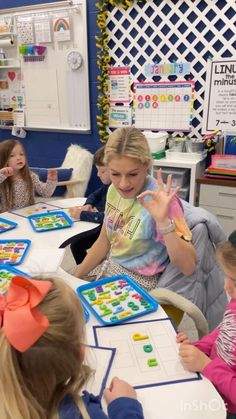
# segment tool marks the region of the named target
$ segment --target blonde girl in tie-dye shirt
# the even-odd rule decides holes
[[[156,287],[158,278],[170,261],[185,275],[190,276],[194,272],[196,263],[196,254],[191,242],[191,234],[185,222],[182,208],[180,202],[176,196],[177,189],[171,191],[171,177],[168,177],[167,184],[163,184],[161,172],[158,172],[157,180],[149,175],[152,159],[146,138],[139,130],[133,127],[127,127],[118,129],[111,134],[106,145],[104,162],[108,167],[112,183],[108,190],[104,224],[99,237],[90,250],[84,260],[76,269],[74,273],[75,276],[82,277],[92,273],[101,276],[112,274],[126,273],[136,280],[140,285],[149,290]],[[102,267],[98,266],[105,259]]]

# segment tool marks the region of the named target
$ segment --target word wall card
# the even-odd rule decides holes
[[[175,82],[159,82],[135,83],[135,99],[134,103],[135,115],[135,127],[139,129],[159,130],[178,131],[188,131],[191,129],[191,125],[193,110],[194,88],[194,81],[177,81]]]
[[[108,381],[109,383],[113,376],[117,376],[121,379],[128,381],[133,387],[138,388],[168,384],[202,379],[199,374],[186,371],[181,364],[178,353],[179,346],[176,342],[176,332],[170,318],[161,319],[119,324],[114,327],[110,327],[108,332],[107,327],[101,326],[94,326],[95,345],[116,348],[116,353]]]

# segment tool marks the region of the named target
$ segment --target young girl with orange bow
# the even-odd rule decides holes
[[[57,177],[57,169],[48,169],[48,175],[46,183],[41,182],[36,174],[30,171],[28,165],[24,149],[21,143],[16,140],[6,140],[0,143],[0,212],[24,207],[29,205],[34,204],[34,197],[35,191],[39,196],[49,197],[52,195],[56,187]]]
[[[191,343],[188,339],[184,332],[180,332],[177,336],[177,342],[181,343],[179,351],[180,357],[185,368],[190,371],[196,372],[200,372],[211,381],[222,396],[225,402],[228,413],[226,419],[236,419],[236,229],[229,237],[225,243],[218,247],[217,253],[220,264],[225,275],[225,289],[230,299],[226,309],[222,323],[208,335],[196,342]]]
[[[105,389],[104,396],[108,406],[108,416],[103,412],[99,398],[85,391],[81,397],[79,394],[91,373],[90,368],[84,364],[84,323],[83,310],[79,301],[72,289],[60,280],[37,280],[16,276],[12,280],[7,295],[0,297],[0,390],[1,397],[0,406],[0,419],[88,419],[103,419],[107,418],[116,419],[143,419],[142,406],[136,399],[136,392],[127,382],[114,377],[109,388]]]

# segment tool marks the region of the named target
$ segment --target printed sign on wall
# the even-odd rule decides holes
[[[236,131],[236,59],[219,59],[215,60],[209,61],[207,65],[207,76],[203,118],[203,132],[213,131],[217,129],[225,131]]]
[[[135,99],[134,103],[135,113],[135,127],[141,129],[151,129],[177,131],[189,131],[191,128],[192,115],[193,111],[194,87],[194,81],[176,81],[178,82],[135,83]]]

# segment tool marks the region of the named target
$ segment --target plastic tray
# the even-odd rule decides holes
[[[88,311],[84,304],[82,304],[82,306],[84,313],[85,321],[88,322],[90,316]]]
[[[15,265],[22,263],[22,262],[25,257],[31,242],[30,240],[8,239],[10,240],[0,240],[0,264],[4,264]]]
[[[121,275],[102,279],[95,282],[83,285],[77,288],[77,293],[83,302],[87,305],[90,310],[101,323],[107,325],[114,325],[149,313],[158,309],[158,303],[149,294],[135,283],[131,278],[126,275]]]
[[[34,231],[39,232],[46,232],[59,229],[67,228],[72,226],[73,222],[71,218],[63,211],[56,211],[52,212],[42,213],[32,215],[28,217],[28,219]]]
[[[0,265],[0,294],[4,294],[8,289],[11,279],[16,275],[20,275],[22,276],[29,277],[29,275],[17,269],[7,265]]]
[[[15,228],[18,224],[16,223],[3,218],[0,218],[0,233],[2,233],[6,231],[8,231]]]

